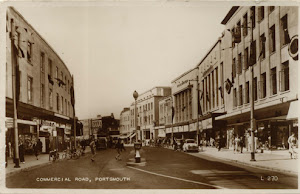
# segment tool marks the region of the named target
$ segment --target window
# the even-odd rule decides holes
[[[255,22],[256,24],[255,17],[256,17],[255,12],[255,6],[252,6],[250,12],[251,10],[251,16],[250,17],[252,24],[252,28],[255,28]]]
[[[282,69],[280,73],[280,79],[281,85],[280,83],[281,87],[281,92],[286,91],[290,90],[289,89],[289,61],[284,62],[281,66],[281,70]]]
[[[280,39],[281,37],[281,46],[285,45],[289,43],[288,27],[288,20],[287,15],[286,15],[282,17],[280,22],[281,26]]]
[[[264,18],[264,6],[260,6],[259,8],[258,6],[258,19],[260,23]]]
[[[216,106],[220,105],[219,104],[219,94],[218,81],[219,83],[218,78],[218,68],[217,66],[215,70],[216,80]]]
[[[243,36],[247,36],[248,32],[248,14],[246,13],[243,17]]]
[[[272,68],[270,73],[271,75],[270,74],[271,80],[271,91],[272,95],[278,94],[277,93],[277,87],[276,72],[276,67],[275,67],[273,68]]]
[[[264,59],[265,57],[265,53],[266,55],[265,50],[265,40],[266,42],[265,34],[262,34],[260,37],[260,55],[261,59]]]
[[[233,91],[233,107],[236,107],[237,105],[237,94],[236,87]]]
[[[52,78],[53,73],[52,75],[52,69],[53,71],[52,66],[52,60],[48,59],[49,70],[49,74]]]
[[[65,110],[64,114],[67,115],[67,100],[65,98]]]
[[[232,62],[232,71],[233,77],[236,77],[236,70],[235,57]]]
[[[202,81],[202,94],[201,95],[203,96],[200,96],[200,99],[202,99],[203,112],[205,112],[205,106],[204,102],[205,104],[204,98],[205,94],[204,81],[203,79]]]
[[[269,14],[274,11],[275,7],[276,6],[269,6]]]
[[[64,100],[62,95],[61,97],[61,111],[62,115],[64,111]]]
[[[51,88],[49,88],[49,106],[51,110],[53,107],[53,92]]]
[[[258,98],[258,94],[257,92],[258,90],[258,85],[257,78],[256,76],[253,80],[253,84],[254,96],[254,100],[255,102]]]
[[[235,47],[234,37],[232,36],[232,48],[236,48]],[[234,33],[235,33],[235,28],[234,26],[231,30],[232,35]]]
[[[239,87],[239,106],[243,105],[243,87],[241,84]]]
[[[269,33],[270,37],[269,36],[270,43],[269,47],[270,52],[275,52],[276,50],[276,44],[275,29],[275,24],[269,29]]]
[[[64,82],[65,86],[64,84],[65,90],[66,91],[67,90],[66,81],[67,83],[66,75],[65,77]]]
[[[33,99],[33,86],[32,88],[33,84],[33,78],[29,76],[28,75],[27,84],[27,95],[28,99],[27,97],[29,103],[32,103]]]
[[[64,77],[63,76],[63,71],[61,71],[61,80],[62,82]]]
[[[251,43],[250,54],[250,61],[249,65],[255,65],[256,63],[256,58],[257,60],[256,53],[256,40],[255,40]]]
[[[208,97],[207,101],[209,102],[209,111],[211,108],[211,79],[209,74],[208,76]]]
[[[41,107],[44,107],[44,101],[45,103],[44,96],[44,91],[45,93],[44,88],[44,84],[41,84]]]
[[[70,93],[69,84],[70,84],[69,81],[69,79],[67,83],[67,87],[68,95]]]
[[[56,68],[55,77],[57,80],[58,76],[58,71],[59,71],[57,66]]]
[[[59,98],[59,94],[57,92],[56,96],[56,100],[57,110],[59,113],[60,109],[60,105]]]
[[[45,63],[44,65],[45,61],[45,54],[42,52],[40,56],[40,64],[41,72],[44,72],[45,68]]]
[[[244,52],[244,68],[246,71],[249,67],[249,63],[248,62],[249,58],[248,57],[248,51],[249,53],[248,49],[249,51],[248,47],[247,47]]]
[[[265,98],[266,96],[266,73],[262,73],[264,74],[261,74],[260,89],[260,96],[261,98]]]
[[[220,74],[221,78],[221,88],[222,86],[221,95],[222,98],[221,103],[223,106],[224,102],[224,88],[223,90],[224,86],[223,88],[224,80],[223,76],[224,74],[223,63],[222,61],[220,65],[220,69],[221,73],[220,71],[221,76]]]
[[[153,110],[153,103],[151,101],[151,110]]]
[[[27,59],[30,63],[32,59],[32,43],[28,41],[27,44]]]
[[[214,87],[215,89],[214,84],[214,73],[213,70],[211,74],[212,78],[212,108],[216,107],[215,106],[215,94]]]
[[[237,68],[238,74],[241,74],[242,72],[242,56],[241,52],[238,56],[238,63]]]
[[[245,103],[249,103],[250,102],[249,95],[249,88],[250,90],[249,86],[249,82],[250,81],[246,82],[245,89]]]

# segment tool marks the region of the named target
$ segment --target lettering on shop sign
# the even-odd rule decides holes
[[[102,120],[92,120],[92,127],[95,128],[99,128],[100,127],[101,129],[102,125]]]
[[[179,87],[183,85],[188,82],[188,80],[184,80],[186,81],[183,81],[176,86]]]

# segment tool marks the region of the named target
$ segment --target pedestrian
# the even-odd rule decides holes
[[[236,154],[237,152],[238,154],[239,149],[238,148],[240,144],[240,140],[238,135],[236,135],[234,142],[235,140],[235,150],[234,148]]]
[[[177,150],[178,145],[176,139],[174,137],[173,143],[174,147],[174,151],[178,151]]]
[[[288,139],[289,148],[289,152],[291,157],[291,159],[296,159],[297,157],[297,153],[295,149],[296,149],[297,140],[295,136],[295,134],[293,131],[292,134]]]
[[[21,139],[19,146],[19,156],[20,162],[25,163],[25,159],[24,154],[25,156],[25,150],[24,145],[22,140]]]
[[[240,145],[241,153],[243,153],[243,148],[245,145],[245,136],[241,136],[240,139]]]
[[[121,160],[120,156],[121,156],[122,147],[120,139],[118,139],[118,140],[115,147],[117,151],[117,156],[114,158],[117,160]]]
[[[124,146],[124,142],[125,141],[121,140],[121,151],[126,151],[126,150]]]
[[[94,158],[96,154],[95,150],[96,146],[94,136],[91,136],[91,141],[89,145],[91,150],[92,155],[91,160],[93,162],[94,162]]]
[[[35,142],[33,146],[34,152],[37,160],[38,160],[38,156],[40,153],[42,149],[42,144],[40,140],[38,139],[39,140]]]

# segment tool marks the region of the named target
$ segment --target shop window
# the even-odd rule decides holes
[[[280,90],[281,92],[288,91],[290,86],[289,85],[289,61],[284,62],[281,66],[281,70],[282,69],[280,72],[280,84],[281,88]]]
[[[283,46],[289,43],[288,25],[288,16],[286,15],[282,17],[280,21],[281,26],[280,31],[281,46]]]
[[[261,74],[260,89],[260,98],[265,98],[266,96],[266,73],[262,73],[264,74]]]
[[[275,52],[276,48],[276,43],[275,28],[275,23],[269,30],[269,34],[270,38],[269,36],[270,43],[269,48],[270,46],[269,50],[270,48],[270,52]]]
[[[273,68],[272,68],[270,73],[271,75],[270,74],[271,80],[271,91],[272,95],[273,95],[277,94],[277,82],[276,75],[277,77],[276,71],[276,67],[275,67]]]
[[[243,36],[247,36],[248,32],[248,14],[246,13],[243,17]]]
[[[252,25],[252,28],[255,28],[256,21],[255,18],[256,17],[255,12],[255,6],[253,6],[250,8],[251,16],[250,17]]]

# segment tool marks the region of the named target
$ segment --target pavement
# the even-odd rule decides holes
[[[5,170],[6,170],[6,176],[10,176],[17,173],[24,171],[26,171],[40,167],[53,163],[52,158],[50,162],[49,159],[49,154],[45,154],[43,153],[38,156],[38,161],[35,156],[36,155],[25,155],[25,163],[20,162],[20,168],[14,168],[15,165],[12,158],[8,158],[8,165]],[[91,152],[90,147],[86,147],[85,153]],[[61,153],[60,151],[60,157],[61,155],[62,151]]]
[[[244,165],[269,170],[296,175],[298,175],[298,159],[291,159],[288,150],[276,150],[274,151],[264,150],[264,153],[261,153],[259,149],[255,154],[255,161],[250,161],[251,157],[251,152],[243,149],[243,153],[234,153],[234,151],[229,149],[222,149],[219,151],[214,147],[204,147],[203,150],[198,153],[192,154],[196,156],[199,155],[205,155],[210,157],[214,157],[223,160],[233,162]]]

